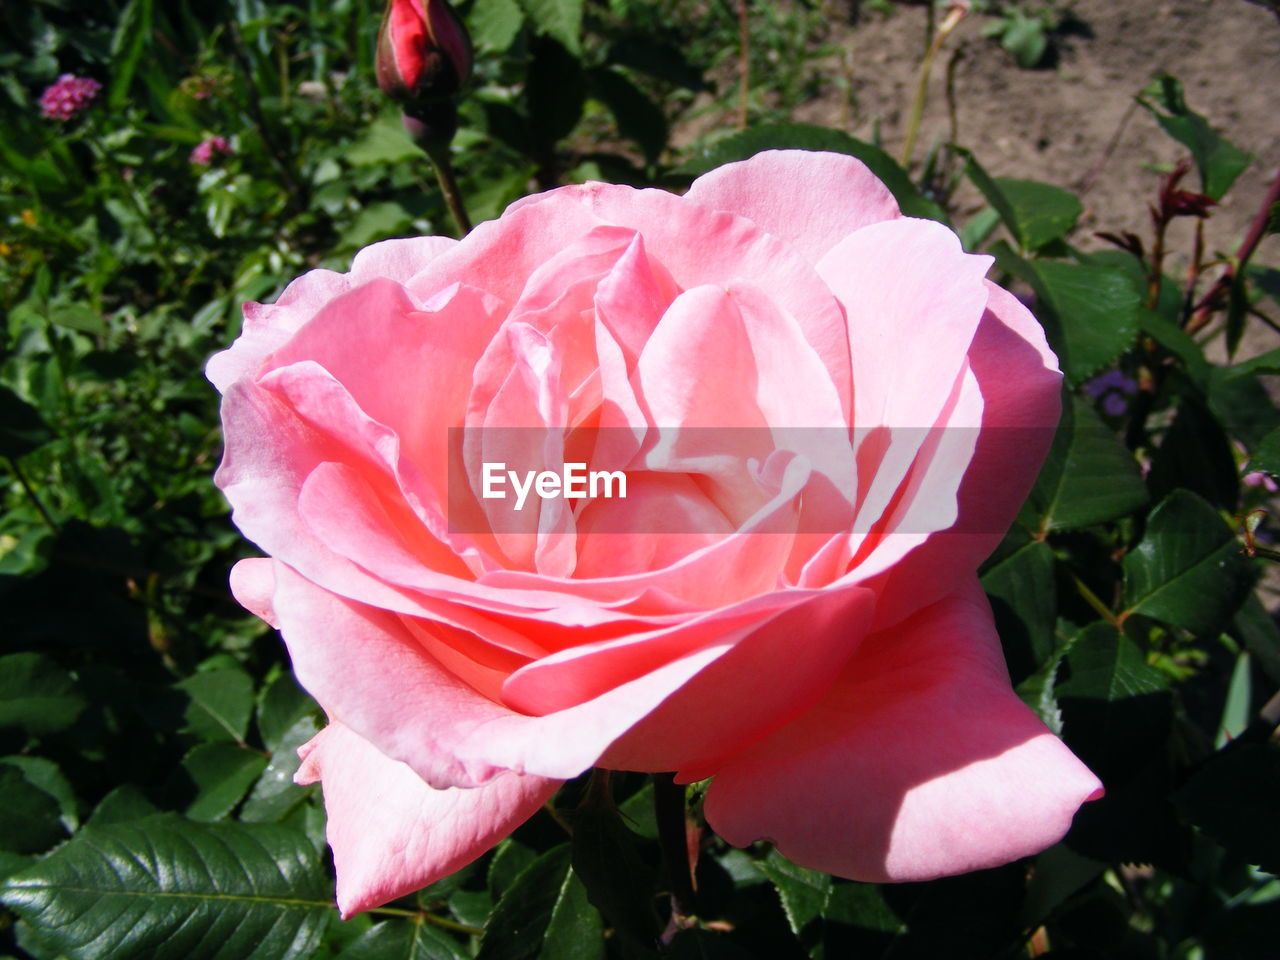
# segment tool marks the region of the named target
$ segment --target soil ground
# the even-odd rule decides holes
[[[1039,180],[1082,191],[1086,209],[1073,241],[1085,247],[1103,246],[1093,232],[1127,230],[1149,237],[1148,214],[1161,174],[1188,152],[1164,134],[1147,111],[1134,107],[1134,97],[1156,72],[1168,72],[1183,81],[1188,104],[1237,146],[1256,157],[1206,224],[1206,253],[1236,250],[1280,165],[1280,18],[1264,7],[1244,0],[1076,0],[1057,4],[1071,10],[1077,25],[1058,38],[1050,67],[1024,70],[996,42],[981,35],[989,18],[973,14],[961,22],[936,61],[916,156],[919,160],[932,144],[952,139],[971,148],[992,175]],[[859,0],[828,1],[828,41],[842,52],[815,65],[832,77],[820,97],[797,107],[792,119],[839,128],[867,140],[877,127],[884,147],[898,155],[925,39],[927,11],[925,6],[895,4],[891,14],[871,11]],[[1181,220],[1170,231],[1168,268],[1179,271],[1189,259],[1192,236],[1190,220]],[[1246,356],[1280,345],[1280,335],[1256,323],[1241,352]],[[981,208],[984,200],[969,186],[957,195],[956,222]],[[951,129],[946,91],[947,60],[960,50],[954,74],[955,131]],[[1280,236],[1265,240],[1254,261],[1280,267]],[[1184,186],[1197,187],[1192,173]]]

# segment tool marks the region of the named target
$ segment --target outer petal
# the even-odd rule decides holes
[[[355,256],[350,273],[342,274],[327,270],[313,270],[290,283],[273,304],[247,303],[244,308],[244,326],[241,335],[231,347],[210,359],[206,371],[207,377],[222,393],[236,380],[253,375],[264,357],[285,343],[289,337],[335,298],[375,278],[405,282],[458,242],[444,236],[382,241],[365,248]]]
[[[834,153],[794,150],[761,152],[748,160],[721,166],[697,179],[685,195],[685,200],[748,218],[767,232],[782,239],[811,263],[815,263],[848,234],[869,224],[900,217],[899,206],[889,190],[859,159]]]
[[[387,758],[368,742],[340,723],[333,723],[298,751],[304,760],[295,778],[302,785],[323,779],[328,841],[333,851],[337,875],[337,900],[344,919],[423,887],[473,861],[536,812],[557,789],[561,781],[506,772],[478,789],[432,789],[404,764]]]
[[[327,711],[392,758],[409,764],[420,777],[437,787],[478,786],[510,770],[565,780],[591,768],[608,746],[731,648],[736,637],[705,645],[581,704],[541,717],[526,716],[488,698],[441,665],[402,617],[336,596],[306,580],[277,561],[274,606],[299,681]]]
[[[923,880],[998,865],[1046,848],[1064,835],[1079,804],[1101,795],[1101,784],[1011,691],[988,605],[973,577],[962,589],[893,629],[869,638],[823,701],[803,717],[715,770],[706,805],[707,822],[727,841],[741,846],[763,836],[773,839],[782,853],[805,867],[865,881]]]
[[[987,308],[969,351],[969,364],[982,392],[982,424],[972,458],[957,493],[958,519],[951,529],[932,536],[885,573],[865,583],[879,595],[874,630],[882,629],[947,595],[994,550],[1004,536],[1035,481],[1052,439],[1060,414],[1061,373],[1038,322],[1014,296],[989,282]]]

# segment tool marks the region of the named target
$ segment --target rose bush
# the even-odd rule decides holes
[[[1036,321],[1014,297],[985,279],[991,258],[968,255],[943,225],[901,217],[890,192],[857,160],[827,153],[769,152],[702,176],[685,196],[590,182],[526,198],[459,242],[439,237],[381,242],[359,253],[347,275],[315,270],[291,284],[273,305],[248,304],[242,336],[207,369],[223,396],[226,455],[217,476],[244,534],[270,556],[238,564],[231,585],[240,602],[281,630],[300,680],[327,711],[330,725],[305,747],[299,782],[322,780],[341,909],[347,915],[402,895],[466,864],[535,812],[563,782],[594,766],[708,778],[707,822],[734,845],[766,837],[800,865],[863,880],[917,880],[991,866],[1040,850],[1059,839],[1100,783],[1013,693],[976,568],[999,541],[1033,482],[1059,416],[1060,373]],[[535,503],[521,527],[493,523],[456,472],[485,432],[509,426],[542,430],[537,449],[505,451],[523,463],[556,468],[569,456],[628,472],[627,498]],[[460,526],[451,496],[466,500],[472,520]]]

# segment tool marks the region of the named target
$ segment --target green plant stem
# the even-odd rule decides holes
[[[549,799],[543,806],[543,808],[554,822],[563,829],[568,836],[572,837],[573,833],[572,827],[568,820],[560,812]]]
[[[927,49],[919,70],[916,89],[912,104],[906,131],[906,136],[900,162],[904,168],[908,168],[911,160],[922,119],[933,62],[947,38],[967,12],[963,6],[952,6],[937,28]]]
[[[60,533],[60,527],[43,504],[35,490],[19,466],[16,458],[7,455],[4,459],[45,523],[55,535]]]
[[[446,204],[459,232],[459,236],[463,237],[471,231],[472,225],[464,206],[459,188],[453,170],[449,152],[449,146],[430,145],[425,148],[435,170]]]
[[[481,936],[484,931],[480,928],[454,921],[428,912],[388,907],[378,907],[367,910],[368,914],[373,914],[421,921],[440,928],[473,936]]]
[[[695,893],[690,864],[684,788],[674,783],[674,774],[654,774],[654,805],[660,843],[669,878],[674,912],[682,917],[695,914]]]
[[[1080,595],[1090,607],[1109,623],[1118,627],[1121,621],[1078,576],[1073,576],[1073,580]]]

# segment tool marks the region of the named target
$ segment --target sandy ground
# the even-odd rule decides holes
[[[1206,224],[1206,252],[1236,251],[1280,163],[1280,19],[1264,7],[1239,0],[1062,0],[1080,25],[1059,41],[1056,64],[1028,71],[980,31],[989,18],[971,15],[955,29],[936,64],[916,155],[919,159],[932,143],[954,138],[972,150],[993,175],[1048,181],[1083,193],[1086,209],[1073,241],[1088,248],[1102,245],[1093,232],[1127,230],[1149,236],[1148,206],[1154,198],[1161,172],[1188,154],[1132,99],[1158,71],[1171,73],[1183,82],[1188,103],[1224,135],[1256,158]],[[829,0],[825,41],[842,52],[815,65],[830,77],[818,98],[797,107],[791,119],[835,127],[867,140],[877,126],[885,148],[898,155],[925,39],[926,8],[896,4],[892,15],[871,11],[857,0]],[[1169,269],[1179,271],[1189,259],[1192,234],[1190,220],[1176,222],[1170,237]],[[1280,346],[1280,335],[1256,323],[1243,350],[1247,355]],[[962,222],[984,204],[980,196],[967,184],[956,196],[956,221]],[[1254,261],[1280,267],[1280,237],[1271,237],[1259,249]],[[946,88],[947,62],[955,52],[954,95],[956,130],[951,129]],[[694,129],[677,130],[677,140],[690,140],[718,119],[704,116]],[[1194,173],[1184,185],[1195,188]]]

